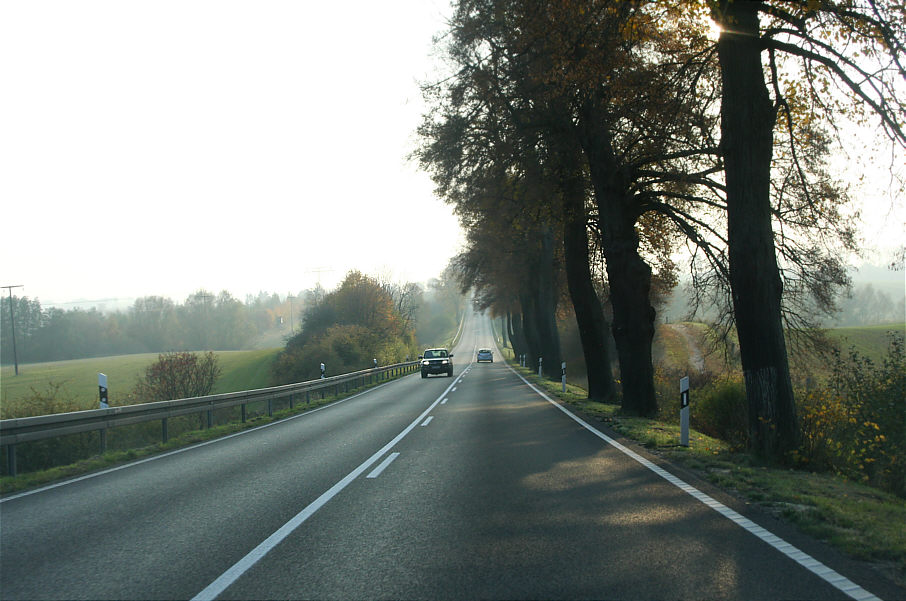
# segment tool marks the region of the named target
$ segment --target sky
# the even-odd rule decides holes
[[[319,283],[331,290],[351,268],[403,282],[436,278],[464,240],[453,210],[434,196],[431,179],[408,160],[424,108],[418,84],[433,75],[432,37],[443,31],[447,0],[349,1],[345,2],[210,0],[4,1],[0,10],[0,188],[3,207],[0,240],[0,285],[24,285],[13,294],[40,299],[43,306],[83,299],[125,299],[158,294],[181,302],[195,290],[228,291],[240,299],[259,292],[294,293]]]
[[[0,286],[24,285],[13,293],[41,300],[43,306],[101,299],[106,306],[148,295],[167,296],[180,303],[199,288],[216,293],[225,290],[242,300],[261,291],[285,295],[320,284],[330,290],[352,269],[400,282],[424,282],[439,274],[464,241],[452,209],[434,196],[431,180],[406,158],[418,142],[415,132],[425,109],[417,83],[435,78],[431,38],[443,31],[448,0],[416,0],[321,2],[306,0],[30,0],[0,3],[0,200]],[[892,157],[871,158],[857,147],[841,168],[865,177],[856,197],[861,199],[868,261],[883,265],[906,237],[904,199],[891,196],[882,168]],[[902,155],[892,159],[902,168]]]

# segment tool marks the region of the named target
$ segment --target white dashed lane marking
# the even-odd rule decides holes
[[[394,452],[387,457],[383,462],[370,473],[365,477],[372,479],[376,478],[401,454],[398,452]]]

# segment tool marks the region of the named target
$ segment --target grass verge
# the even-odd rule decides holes
[[[797,527],[801,531],[831,545],[853,558],[870,562],[899,585],[906,585],[906,501],[894,495],[829,474],[784,469],[764,465],[748,453],[731,451],[727,443],[690,429],[690,447],[681,447],[679,424],[620,415],[620,406],[589,401],[584,390],[568,386],[565,394],[560,383],[540,378],[529,369],[513,365],[514,369],[553,398],[558,399],[590,421],[602,422],[616,432],[640,444],[653,454],[687,469],[731,495],[753,504]]]

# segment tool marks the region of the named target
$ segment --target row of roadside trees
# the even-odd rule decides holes
[[[439,194],[454,206],[467,233],[467,248],[456,260],[463,288],[475,290],[478,305],[506,318],[513,346],[556,370],[560,353],[555,318],[559,302],[571,302],[579,325],[592,399],[611,400],[621,392],[624,412],[651,416],[657,411],[651,355],[655,318],[651,292],[676,283],[676,249],[688,249],[696,302],[717,308],[723,325],[737,333],[748,404],[749,440],[758,454],[781,461],[797,448],[798,429],[785,332],[812,326],[816,312],[832,312],[838,290],[848,285],[844,258],[858,247],[853,221],[846,218],[848,191],[827,166],[828,153],[842,134],[840,120],[874,122],[895,146],[906,146],[903,99],[905,15],[887,3],[723,0],[525,2],[514,0],[458,0],[448,29],[437,41],[451,71],[437,83],[423,86],[430,109],[419,130],[423,142],[414,155],[435,180]],[[606,341],[611,332],[615,342],[621,391],[616,388]],[[610,322],[601,303],[609,300]]]

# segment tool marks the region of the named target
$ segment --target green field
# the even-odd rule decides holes
[[[13,366],[4,366],[0,372],[0,416],[5,417],[10,410],[37,393],[45,394],[55,387],[59,387],[58,397],[63,397],[75,408],[95,408],[98,401],[97,375],[100,371],[108,376],[109,401],[113,405],[123,404],[122,400],[132,389],[147,367],[158,359],[158,354],[151,353],[54,362],[19,365],[19,376],[14,375]],[[232,392],[266,387],[270,385],[270,364],[281,348],[249,351],[226,351],[216,352],[222,373],[215,386],[215,393]]]
[[[714,352],[707,338],[708,326],[702,323],[692,322],[671,323],[658,325],[653,351],[655,363],[671,369],[687,369],[690,365],[691,350],[690,342],[698,345],[706,370],[711,373],[723,373],[727,369],[721,351]],[[848,358],[851,350],[855,350],[859,355],[879,364],[887,355],[890,339],[890,332],[894,332],[906,338],[906,323],[861,327],[835,328],[826,330],[827,337],[840,351],[843,358]],[[825,357],[816,356],[804,362],[796,362],[813,375],[820,377],[828,375],[830,365]],[[788,344],[792,360],[794,351],[788,334]],[[737,359],[732,368],[738,371],[742,370]],[[688,338],[681,335],[681,328],[687,332]]]
[[[897,332],[902,336],[906,337],[906,324],[901,323],[866,327],[838,328],[828,330],[829,335],[839,346],[842,353],[847,356],[851,346],[862,355],[878,362],[886,355],[889,342],[889,332]]]

